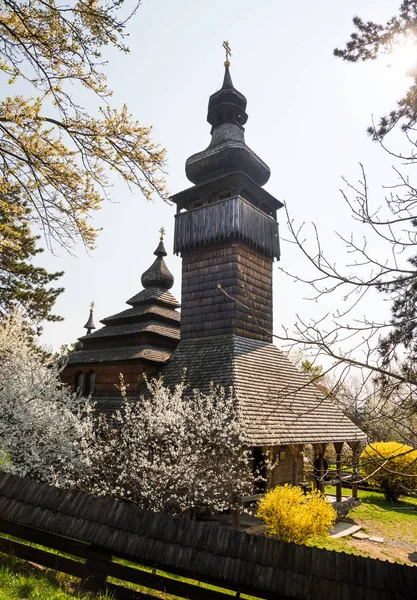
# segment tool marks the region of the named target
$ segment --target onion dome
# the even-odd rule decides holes
[[[244,125],[248,119],[248,115],[245,111],[247,103],[245,96],[235,89],[232,81],[229,66],[226,65],[222,88],[218,91],[211,95],[209,99],[207,120],[212,126],[212,134],[215,127],[228,120],[233,123],[238,124],[242,130]]]
[[[165,263],[164,258],[167,254],[163,241],[163,235],[161,235],[159,244],[154,253],[157,257],[149,269],[144,272],[141,278],[141,282],[144,288],[156,287],[160,288],[169,289],[174,285],[174,278]]]
[[[89,335],[93,329],[96,329],[93,318],[94,302],[92,302],[90,306],[90,312],[89,317],[87,322],[84,326],[85,329],[87,329],[87,335]]]
[[[226,61],[224,78],[222,88],[210,96],[208,108],[207,120],[212,126],[211,133],[212,139],[207,149],[191,156],[186,162],[186,176],[193,183],[197,185],[219,176],[237,172],[244,172],[258,185],[263,186],[268,180],[270,176],[270,168],[245,144],[244,133],[244,125],[248,118],[246,111],[246,97],[233,86],[228,61]]]

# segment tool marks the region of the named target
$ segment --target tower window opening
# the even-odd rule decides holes
[[[233,190],[229,189],[227,190],[226,190],[219,192],[213,196],[213,201],[223,200],[232,197],[232,191]]]
[[[199,199],[192,203],[191,208],[198,208],[202,206],[203,204],[203,200]]]

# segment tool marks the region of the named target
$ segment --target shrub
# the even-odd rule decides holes
[[[325,534],[334,523],[336,519],[336,512],[321,492],[315,490],[305,495],[300,487],[286,484],[275,488],[266,493],[265,497],[259,502],[257,515],[264,520],[269,533],[273,536],[287,542],[304,543],[309,539],[318,535]]]
[[[400,496],[410,491],[415,491],[417,488],[417,451],[410,446],[396,442],[377,442],[369,445],[365,448],[361,455],[361,471],[363,476],[367,477],[370,484],[380,487],[384,494],[386,499],[390,501],[396,502]]]

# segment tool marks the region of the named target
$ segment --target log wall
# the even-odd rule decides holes
[[[115,385],[119,385],[119,374],[123,373],[125,384],[128,385],[127,392],[127,396],[136,395],[142,391],[143,383],[143,374],[145,373],[150,376],[156,375],[159,370],[157,366],[140,363],[110,364],[95,363],[76,366],[67,366],[61,375],[61,379],[63,383],[68,384],[74,391],[76,374],[80,372],[84,374],[84,383],[88,373],[92,371],[96,374],[95,390],[93,396],[102,397],[120,397],[120,392]]]
[[[281,485],[286,483],[293,484],[293,457],[288,446],[273,447],[273,457],[274,457],[281,452],[285,452],[286,456],[285,460],[280,460],[275,466],[272,471],[270,486],[272,488],[278,485]],[[300,451],[297,458],[298,462],[298,482],[303,481],[304,474],[303,469],[303,455]]]

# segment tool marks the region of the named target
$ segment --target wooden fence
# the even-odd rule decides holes
[[[32,562],[79,577],[84,590],[109,590],[119,599],[155,598],[161,592],[193,600],[218,600],[249,594],[258,598],[280,600],[293,598],[305,600],[415,600],[417,585],[417,568],[291,544],[228,529],[216,524],[202,523],[141,510],[134,506],[108,498],[98,498],[41,484],[34,481],[0,473],[0,550]],[[142,586],[142,591],[132,591],[123,581]]]

